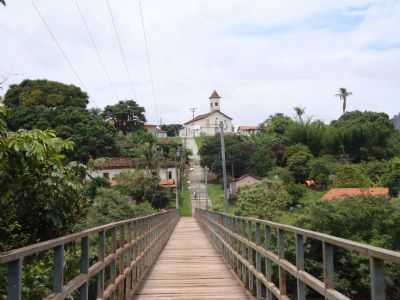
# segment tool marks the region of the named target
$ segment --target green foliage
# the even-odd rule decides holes
[[[354,111],[346,113],[331,125],[333,130],[326,140],[328,151],[335,154],[347,154],[352,161],[357,162],[364,160],[385,159],[390,158],[392,152],[388,146],[392,138],[398,134],[389,118],[387,114],[383,113]]]
[[[295,223],[296,226],[333,235],[352,240],[370,244],[376,246],[396,250],[400,250],[400,227],[395,225],[400,223],[400,208],[386,198],[370,197],[363,196],[334,201],[321,201],[308,206],[304,214],[299,215]],[[340,261],[340,268],[338,267],[335,272],[340,279],[337,283],[337,287],[342,290],[347,294],[358,299],[367,299],[369,294],[369,280],[363,280],[368,272],[364,272],[368,267],[368,262],[363,260],[357,255],[353,254],[349,251],[336,251],[336,261]],[[400,279],[400,274],[399,269],[389,268],[386,273],[388,287],[392,293],[399,293]],[[311,248],[310,257],[318,257],[320,249]]]
[[[135,204],[125,195],[116,190],[105,188],[100,188],[94,198],[91,206],[88,210],[87,218],[81,226],[88,228],[109,223],[133,218],[154,213],[156,212],[151,206],[149,202],[144,202],[139,204]]]
[[[326,157],[319,157],[321,158],[316,158],[311,160],[308,164],[309,164],[310,172],[309,177],[315,181],[316,183],[317,188],[321,189],[325,189],[329,186],[330,182],[330,176],[334,171],[334,163],[332,163],[331,159]]]
[[[371,186],[371,182],[368,177],[365,176],[359,167],[355,165],[345,164],[346,165],[341,165],[337,167],[335,175],[333,181],[332,186],[335,187],[340,188],[363,187],[367,188]]]
[[[311,153],[306,146],[300,145],[289,146],[287,153],[288,157],[287,162],[288,169],[297,183],[303,183],[309,177],[310,169],[308,164],[313,157]]]
[[[87,182],[85,186],[85,195],[91,199],[95,198],[100,188],[110,188],[110,184],[108,180],[106,178],[102,177],[95,177],[88,181]]]
[[[263,181],[255,185],[242,188],[239,192],[235,214],[240,215],[272,220],[277,220],[288,207],[290,203],[290,196],[286,190],[282,182],[278,180],[272,180],[264,179]]]
[[[286,139],[284,137],[288,128],[294,121],[289,117],[281,113],[277,113],[277,114],[271,116],[265,121],[260,125],[260,129],[261,133],[269,134],[269,135],[273,136],[276,140],[276,142],[285,143]]]
[[[255,146],[254,152],[248,154],[251,158],[251,164],[254,170],[254,173],[258,176],[265,177],[268,173],[273,168],[275,164],[279,164],[283,157],[279,157],[279,153],[275,151],[278,147],[278,145],[274,145],[273,138],[268,135],[263,135],[259,134],[261,135],[256,135],[253,139]]]
[[[4,98],[4,102],[7,107],[14,108],[21,106],[31,107],[34,106],[41,105],[49,107],[57,107],[61,106],[66,107],[73,107],[86,108],[88,101],[88,95],[79,88],[73,85],[67,85],[59,82],[46,80],[24,80],[19,84],[11,85]]]
[[[307,189],[304,184],[300,184],[290,183],[286,186],[287,191],[291,197],[291,201],[290,206],[295,206],[298,204],[299,204],[300,199],[307,193]]]
[[[388,171],[384,177],[383,176],[383,181],[386,186],[389,187],[389,191],[391,196],[394,197],[398,197],[400,189],[400,157],[396,157],[391,160],[388,165]]]
[[[252,173],[253,167],[251,158],[249,154],[254,152],[256,146],[249,139],[242,136],[234,135],[226,135],[225,138],[226,164],[229,175],[230,174],[234,177],[239,177],[248,173]],[[200,148],[199,153],[201,157],[201,164],[203,167],[207,166],[210,170],[219,176],[222,176],[220,141],[218,136],[206,138],[202,147]]]
[[[7,122],[10,130],[17,130],[21,128],[28,129],[53,129],[59,137],[66,139],[71,139],[76,145],[74,151],[69,151],[67,155],[70,160],[77,160],[83,162],[87,162],[90,157],[97,158],[95,157],[114,156],[118,153],[115,141],[116,132],[113,126],[104,121],[97,111],[88,111],[82,108],[70,107],[61,107],[51,108],[44,106],[35,106],[31,107],[18,107],[10,111]]]
[[[222,212],[224,209],[224,190],[222,185],[218,183],[216,184],[209,184],[207,185],[208,191],[208,196],[212,204],[212,206],[213,210]]]
[[[31,243],[52,238],[69,232],[73,226],[84,214],[86,203],[79,180],[76,166],[64,166],[62,152],[72,149],[74,143],[57,138],[53,132],[36,130],[29,131],[20,130],[16,132],[4,132],[0,140],[0,192],[2,196],[0,200],[0,251],[6,250]]]
[[[182,178],[183,189],[180,193],[179,197],[180,203],[180,215],[185,217],[189,217],[192,216],[191,198],[191,194],[188,188],[187,180],[186,178]]]
[[[134,100],[126,100],[124,101],[119,101],[118,104],[106,106],[103,113],[105,118],[112,121],[116,129],[120,131],[125,135],[129,132],[134,132],[135,130],[142,129],[145,121],[146,121],[145,114],[144,116],[145,109],[137,104]]]
[[[170,137],[172,137],[179,136],[179,132],[182,128],[183,130],[183,125],[179,124],[168,124],[166,125],[161,125],[161,129],[167,132],[167,136]]]
[[[147,201],[155,208],[163,208],[167,207],[169,202],[172,198],[173,195],[169,193],[167,189],[160,187],[159,183],[160,179],[157,175],[153,175],[148,172],[142,171],[137,171],[133,172],[124,172],[117,176],[115,178],[118,183],[114,188],[123,194],[128,195],[131,199],[137,203],[143,203]]]
[[[378,185],[386,184],[384,182],[384,178],[389,171],[390,169],[390,162],[373,160],[375,161],[365,161],[361,162],[360,167],[362,172],[371,180],[373,184]]]
[[[122,133],[118,133],[117,139],[117,143],[120,149],[120,154],[124,157],[139,158],[142,154],[143,148],[142,148],[144,144],[156,144],[156,138],[150,133],[149,133],[144,129],[139,129],[135,131],[127,134],[128,135],[123,135]]]
[[[295,144],[302,144],[307,146],[310,150],[314,156],[319,156],[323,152],[324,148],[323,142],[327,127],[323,122],[319,121],[312,121],[310,120],[305,122],[294,122],[290,124],[287,129],[287,136],[290,143]]]

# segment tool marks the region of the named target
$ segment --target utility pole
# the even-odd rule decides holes
[[[194,119],[195,115],[195,111],[198,109],[194,107],[192,108],[190,108],[190,110],[192,113],[192,119]]]
[[[208,206],[209,201],[208,196],[208,167],[205,167],[204,170],[204,176],[205,186],[206,202],[206,209],[210,208]]]
[[[229,195],[228,194],[227,179],[226,166],[225,151],[224,132],[224,126],[223,122],[220,122],[220,132],[221,150],[222,166],[223,176],[224,196],[224,212],[227,213],[228,211],[228,199]]]
[[[180,210],[179,209],[179,192],[180,174],[180,149],[178,146],[176,153],[176,184],[176,209]]]

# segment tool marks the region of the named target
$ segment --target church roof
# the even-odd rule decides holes
[[[220,111],[215,111],[208,113],[199,115],[197,116],[193,119],[183,124],[186,125],[187,125],[193,122],[204,119],[213,114],[214,113],[219,113],[226,117],[227,118],[231,120],[232,120],[232,118],[225,114]]]
[[[210,99],[216,99],[217,97],[217,99],[221,98],[217,91],[215,90],[214,90],[209,98]]]

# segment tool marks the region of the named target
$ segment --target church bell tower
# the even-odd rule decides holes
[[[215,89],[209,98],[210,102],[210,112],[216,111],[220,111],[220,101],[221,97],[220,96]]]

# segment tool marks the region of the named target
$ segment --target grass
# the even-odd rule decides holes
[[[175,137],[160,137],[159,140],[162,141],[168,141],[173,142],[178,144],[182,144],[183,143],[182,138],[178,136],[173,136]]]
[[[224,191],[221,185],[222,184],[208,184],[208,196],[211,201],[213,209],[217,211],[223,211],[224,205]]]
[[[195,137],[195,141],[199,150],[201,149],[201,148],[205,143],[207,139],[207,136],[198,136],[200,137]]]
[[[191,196],[189,191],[188,188],[187,181],[184,177],[183,180],[184,187],[182,192],[180,192],[180,215],[183,216],[192,216],[191,200]]]

